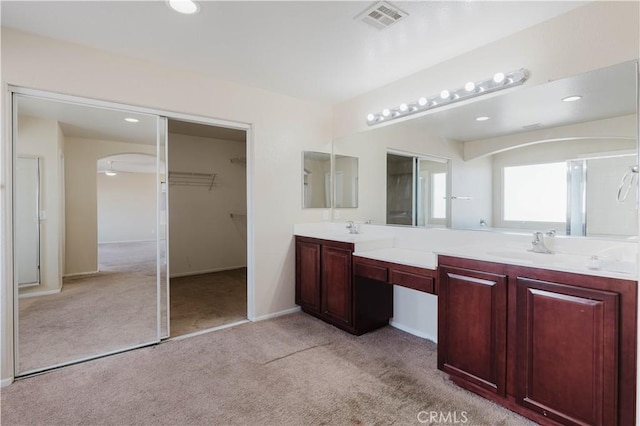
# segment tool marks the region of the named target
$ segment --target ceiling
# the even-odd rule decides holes
[[[585,1],[400,1],[391,3],[409,14],[406,18],[383,30],[378,30],[354,18],[374,3],[365,1],[300,1],[288,2],[256,1],[200,1],[200,14],[183,16],[169,9],[165,1],[5,1],[0,2],[3,26],[154,62],[161,65],[181,68],[249,86],[320,102],[337,103],[374,89],[584,5]]]

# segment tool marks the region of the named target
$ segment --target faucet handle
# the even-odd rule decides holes
[[[545,233],[546,236],[553,237],[556,235],[557,231],[554,229],[552,229],[546,232]]]

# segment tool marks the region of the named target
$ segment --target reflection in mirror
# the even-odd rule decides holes
[[[334,158],[334,203],[333,207],[338,208],[354,208],[358,207],[358,158],[342,155],[336,155]]]
[[[451,227],[461,229],[521,230],[525,232],[551,228],[570,235],[615,238],[637,237],[637,179],[630,179],[628,172],[637,162],[636,62],[632,61],[531,87],[524,86],[504,94],[454,107],[334,140],[334,151],[339,154],[357,156],[360,160],[360,191],[359,208],[348,215],[341,214],[340,220],[362,220],[373,219],[374,223],[387,223],[387,205],[376,194],[385,193],[386,183],[387,151],[402,151],[451,159],[446,197],[451,200],[448,218]],[[624,200],[617,200],[621,182],[626,174],[626,185],[620,193],[629,193]],[[567,102],[569,96],[581,96],[578,100]],[[409,211],[395,206],[393,211]],[[542,170],[550,166],[554,171]],[[433,225],[426,219],[425,226]],[[490,119],[475,120],[483,116]]]
[[[156,117],[15,94],[14,151],[15,193],[14,217],[20,218],[15,224],[15,272],[17,324],[16,372],[18,376],[158,341],[156,237]],[[28,235],[29,240],[22,251],[23,239]]]
[[[387,157],[387,224],[415,226],[447,226],[448,206],[447,188],[448,160],[438,159],[414,155],[388,152]]]
[[[331,158],[330,154],[320,152],[304,151],[303,156],[302,184],[303,190],[303,208],[329,208],[331,205]]]

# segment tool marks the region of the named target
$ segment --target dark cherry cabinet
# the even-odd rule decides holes
[[[440,284],[438,300],[440,328],[438,338],[438,368],[452,375],[465,380],[489,391],[504,396],[506,392],[506,343],[507,321],[507,277],[502,274],[495,274],[444,266],[440,268]]]
[[[619,295],[613,292],[584,288],[525,278],[516,278],[517,291],[517,341],[516,402],[562,424],[617,424],[617,416],[618,334],[619,330],[618,311]]]
[[[637,281],[592,276],[440,256],[438,271],[438,368],[448,373],[455,383],[503,405],[542,424],[585,425],[620,425],[635,424],[637,328]]]
[[[320,312],[320,267],[321,245],[313,242],[299,241],[296,245],[296,303],[301,306],[306,310],[316,312]]]
[[[354,276],[353,265],[353,244],[305,237],[296,236],[296,302],[304,311],[353,334],[359,335],[388,324],[389,319],[393,316],[393,287],[389,284]]]
[[[352,251],[345,249],[332,247],[324,245],[321,251],[321,281],[322,285],[321,300],[321,308],[323,315],[327,316],[335,321],[350,325],[352,321],[351,314],[352,288],[351,255]]]

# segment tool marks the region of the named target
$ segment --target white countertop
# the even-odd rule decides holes
[[[637,242],[608,241],[599,239],[554,237],[553,244],[554,254],[533,253],[529,251],[531,238],[527,235],[519,235],[431,228],[432,229],[369,225],[360,225],[360,234],[350,234],[344,229],[345,223],[323,223],[295,225],[294,235],[337,241],[354,243],[354,256],[393,263],[432,269],[437,269],[437,254],[469,259],[591,275],[638,281],[637,258],[638,246]],[[597,262],[590,261],[593,255],[598,257]]]

